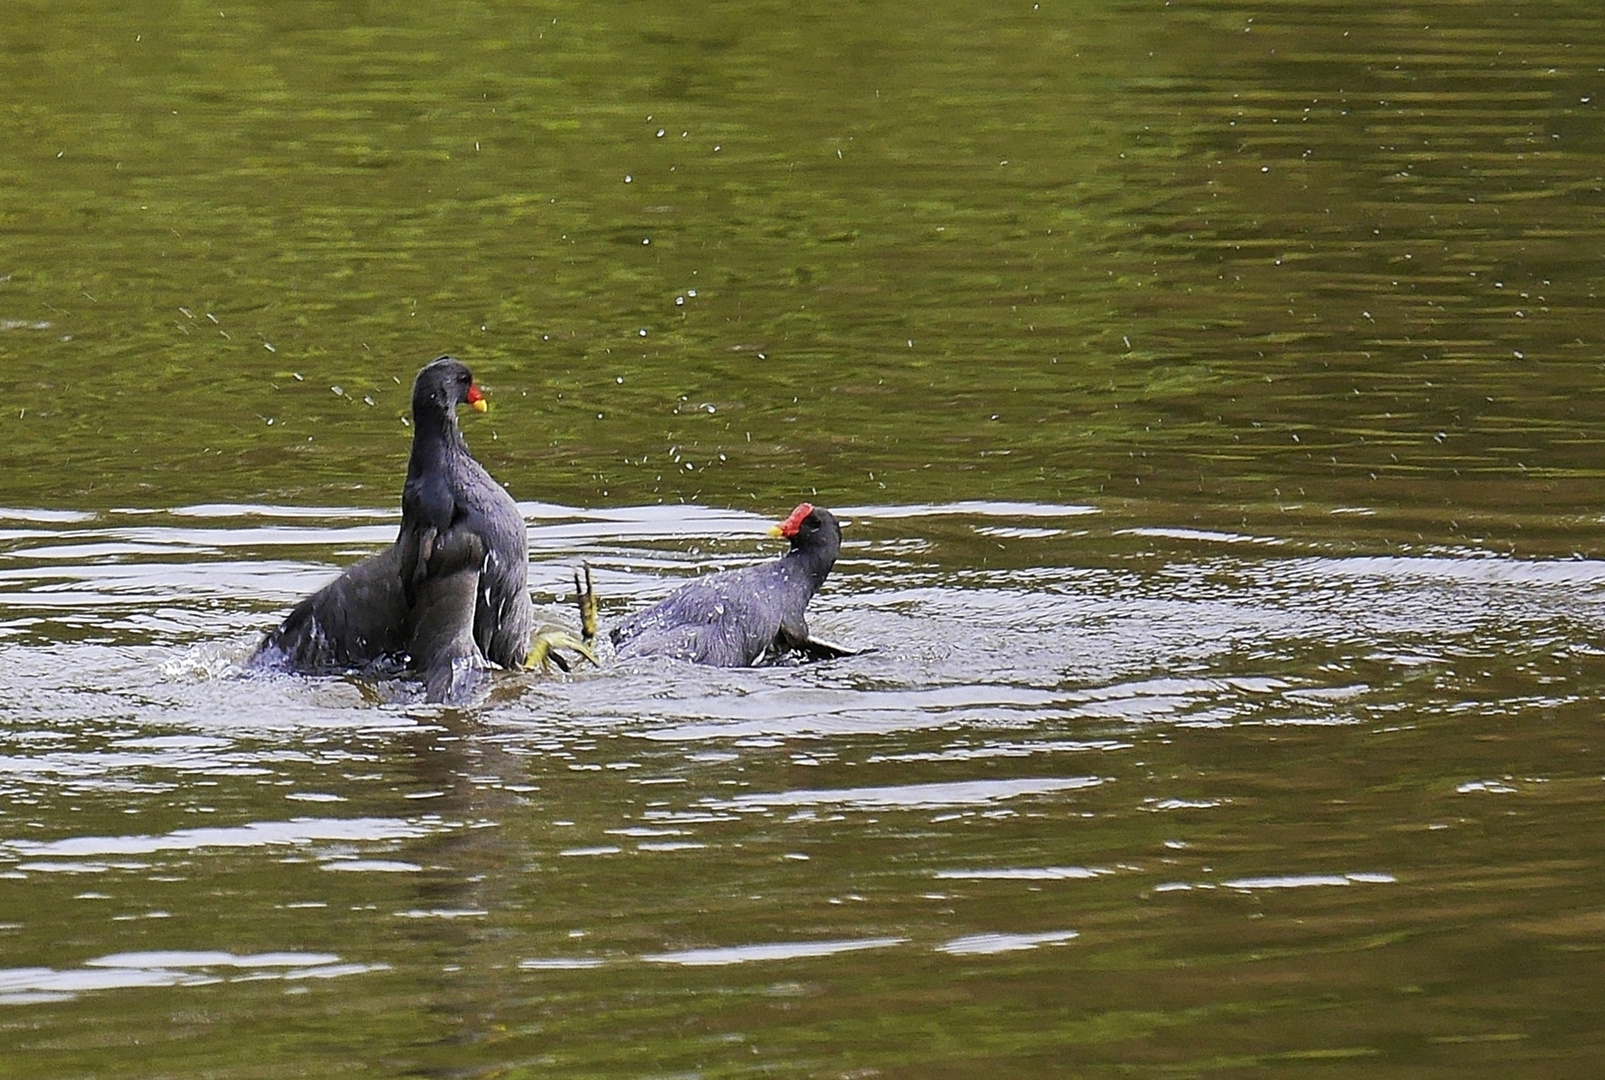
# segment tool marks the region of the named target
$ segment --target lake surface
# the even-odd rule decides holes
[[[1605,287],[1605,12],[1591,5],[1121,3],[375,6],[16,3],[0,42],[0,832],[0,1077],[531,1077],[1594,1076],[1605,1050],[1605,766],[1594,751],[1605,683],[1605,382],[1599,294]],[[691,575],[774,556],[762,528],[808,498],[846,521],[844,556],[811,610],[816,633],[871,652],[832,663],[727,672],[637,660],[573,674],[505,673],[468,709],[422,706],[400,685],[248,675],[240,662],[293,601],[395,536],[411,375],[443,351],[471,364],[493,407],[464,421],[469,445],[525,509],[540,615],[572,626],[571,574],[590,563],[609,619],[641,607]]]

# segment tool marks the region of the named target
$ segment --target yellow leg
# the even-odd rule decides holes
[[[583,640],[588,643],[594,640],[597,632],[599,615],[599,604],[594,588],[589,563],[584,563],[583,587],[579,570],[574,571],[577,604],[579,609]]]

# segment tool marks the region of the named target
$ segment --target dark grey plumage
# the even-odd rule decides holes
[[[522,667],[529,648],[534,613],[527,591],[528,547],[526,526],[514,500],[472,456],[461,434],[454,411],[457,404],[483,401],[466,366],[451,357],[441,357],[420,371],[413,391],[414,439],[402,501],[403,521],[398,540],[402,581],[410,602],[436,569],[431,559],[437,542],[452,531],[465,530],[478,537],[484,546],[473,619],[473,637],[484,657],[502,668]]]
[[[716,666],[749,666],[794,649],[816,654],[839,654],[843,651],[809,638],[805,609],[830,572],[840,551],[841,530],[830,511],[804,503],[770,533],[791,539],[791,549],[781,558],[759,565],[710,575],[696,580],[614,628],[610,634],[618,656],[646,655],[665,656]]]
[[[471,456],[457,423],[456,406],[466,403],[483,410],[483,399],[465,364],[444,355],[420,370],[413,387],[413,442],[402,500],[402,524],[395,544],[355,565],[301,603],[264,640],[253,659],[257,664],[306,673],[341,671],[406,672],[424,677],[429,700],[453,700],[461,696],[487,661],[509,669],[524,665],[534,614],[527,590],[527,533],[516,503]]]

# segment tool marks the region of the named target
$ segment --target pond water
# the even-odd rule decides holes
[[[1592,1076],[1605,1050],[1605,767],[1594,753],[1605,674],[1605,385],[1597,295],[1605,285],[1605,13],[1591,5],[1090,2],[999,5],[295,4],[16,3],[0,36],[0,366],[0,1074],[33,1077],[1242,1075]],[[871,652],[826,664],[726,671],[636,660],[572,674],[506,673],[470,708],[425,707],[396,686],[246,674],[239,662],[294,600],[395,535],[411,375],[442,351],[471,364],[493,407],[464,421],[469,445],[525,509],[541,617],[572,625],[571,574],[590,563],[609,619],[645,605],[690,575],[773,556],[762,528],[808,498],[846,521],[844,555],[810,611],[816,633]]]

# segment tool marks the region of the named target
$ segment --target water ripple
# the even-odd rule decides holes
[[[80,858],[88,856],[129,856],[175,851],[305,845],[322,841],[355,841],[378,842],[419,838],[457,827],[443,822],[386,818],[299,818],[273,822],[255,822],[241,826],[182,829],[159,835],[95,836],[69,837],[54,841],[0,840],[0,856],[8,854],[15,858]]]

